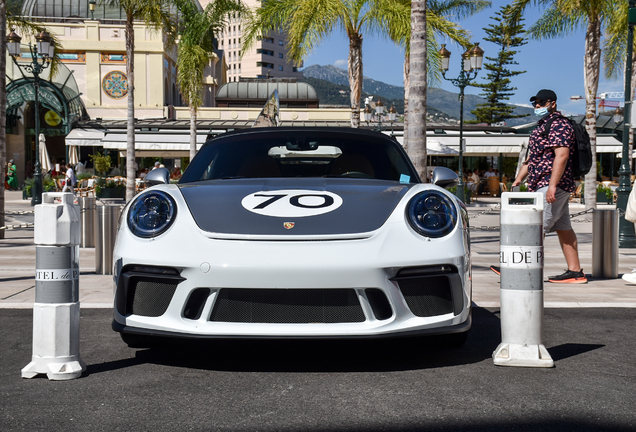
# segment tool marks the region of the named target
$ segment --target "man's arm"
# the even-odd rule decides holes
[[[526,177],[528,173],[528,160],[526,160],[522,165],[517,176],[515,180],[512,184],[513,187],[520,185]]]
[[[548,203],[552,203],[556,201],[555,195],[556,193],[557,185],[561,179],[566,168],[569,156],[569,147],[557,147],[553,149],[555,153],[551,176],[546,195],[546,200]]]

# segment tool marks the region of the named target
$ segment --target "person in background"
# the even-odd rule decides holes
[[[85,166],[84,165],[81,161],[77,163],[75,167],[75,171],[76,175],[82,174],[84,171]]]
[[[18,190],[17,168],[15,164],[13,159],[10,159],[8,164],[7,167],[7,185],[9,190]]]
[[[487,173],[486,171],[485,176],[487,179],[496,175],[494,172],[492,167],[489,167]]]
[[[142,168],[142,170],[140,172],[139,177],[140,179],[144,179],[145,178],[147,174],[147,170],[146,168]]]
[[[161,165],[159,161],[156,161],[154,164],[153,170],[161,167]]]
[[[67,164],[66,166],[61,164],[60,169],[62,170],[66,168],[65,180],[65,184],[62,192],[70,192],[74,194],[74,188],[77,184],[77,180],[74,172],[72,164]]]

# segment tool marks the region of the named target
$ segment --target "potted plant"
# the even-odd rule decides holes
[[[613,204],[613,192],[610,187],[606,186],[602,183],[597,184],[597,193],[596,202],[598,203]],[[585,204],[585,188],[584,183],[581,188],[581,204]]]
[[[101,154],[89,155],[93,162],[95,171],[99,176],[95,183],[95,193],[97,198],[125,198],[125,186],[111,180],[109,181],[104,177],[111,167],[112,162],[110,156],[105,156]]]

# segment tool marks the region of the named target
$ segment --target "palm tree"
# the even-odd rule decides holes
[[[289,58],[298,64],[336,28],[344,29],[349,39],[348,71],[350,88],[351,118],[351,127],[358,128],[360,123],[360,102],[362,90],[363,75],[362,52],[363,35],[365,31],[374,31],[377,27],[381,17],[374,16],[375,8],[370,7],[374,0],[268,0],[256,11],[254,20],[247,25],[244,43],[244,52],[248,50],[258,36],[270,32],[283,30],[288,34]]]
[[[174,24],[171,19],[168,0],[104,0],[107,4],[121,7],[126,14],[125,33],[126,54],[127,58],[126,70],[128,81],[127,128],[126,175],[127,179],[126,186],[126,201],[130,201],[135,196],[135,183],[136,171],[134,166],[135,160],[134,96],[134,28],[133,24],[136,19],[144,22],[149,29],[156,30],[163,28],[168,38],[168,46],[173,42],[174,32]]]
[[[590,138],[592,150],[592,166],[590,171],[585,177],[585,199],[586,209],[596,208],[596,179],[597,175],[596,162],[596,100],[600,71],[601,49],[601,39],[604,27],[608,25],[619,5],[619,0],[534,0],[534,3],[546,7],[544,12],[537,22],[528,29],[528,34],[533,38],[538,40],[568,35],[580,28],[585,28],[584,82],[586,101],[586,128]],[[511,21],[515,23],[529,4],[531,0],[516,0],[512,3],[511,14]]]
[[[247,13],[247,9],[239,1],[229,0],[217,0],[207,5],[204,11],[200,11],[191,0],[174,0],[181,16],[180,21],[177,66],[177,83],[183,98],[190,108],[190,161],[196,154],[196,128],[197,110],[202,105],[203,79],[204,70],[215,50],[214,41],[214,34],[221,32],[227,23],[228,13],[233,12]]]
[[[491,1],[479,0],[444,0],[440,1],[428,0],[426,13],[427,53],[426,59],[427,73],[422,77],[427,81],[427,85],[436,85],[441,81],[438,38],[445,37],[464,47],[470,46],[470,36],[468,32],[450,20],[450,17],[461,19],[468,17],[482,10],[491,5]],[[379,9],[376,15],[386,17],[381,23],[382,32],[403,48],[405,53],[404,72],[405,104],[404,115],[404,135],[403,140],[404,146],[416,165],[422,165],[414,161],[418,159],[426,159],[426,139],[421,139],[409,147],[409,113],[410,83],[410,52],[411,30],[411,0],[380,0],[375,3],[375,7]],[[421,167],[420,175],[424,176],[425,167]]]

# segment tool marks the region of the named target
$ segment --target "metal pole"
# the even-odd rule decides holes
[[[39,121],[39,74],[40,70],[38,61],[37,60],[37,46],[30,46],[32,55],[34,84],[35,93],[34,97],[35,119],[35,148],[36,158],[34,176],[34,181],[32,199],[32,206],[42,204],[43,183],[39,147],[39,132],[40,128]]]
[[[636,236],[633,223],[625,220],[624,215],[627,205],[629,195],[631,191],[631,171],[629,165],[629,135],[631,132],[631,108],[632,102],[631,93],[632,91],[631,86],[634,27],[636,23],[636,0],[629,0],[628,25],[628,31],[626,57],[625,82],[625,89],[624,93],[625,97],[622,158],[619,173],[619,186],[617,189],[617,207],[622,211],[622,215],[619,220],[619,247],[624,248],[632,248],[636,247]]]
[[[464,94],[465,85],[460,84],[459,89],[460,87],[460,124],[459,147],[459,164],[458,162],[459,180],[457,186],[457,195],[463,204],[465,201],[464,187],[463,174],[463,116]],[[462,57],[462,70],[461,74],[463,74],[464,62]]]

